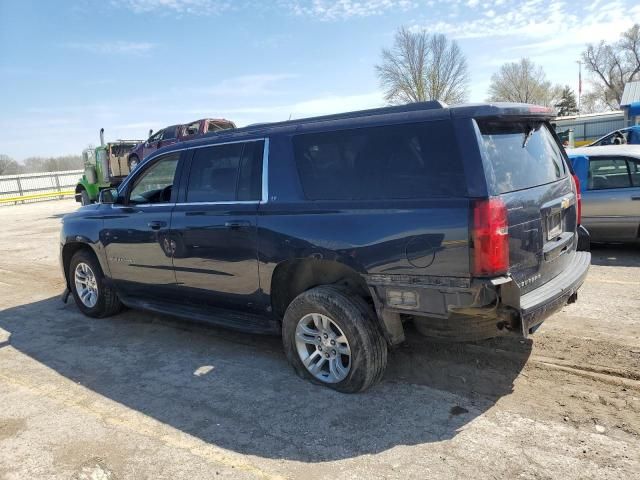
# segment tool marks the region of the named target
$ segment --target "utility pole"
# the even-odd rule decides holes
[[[579,66],[579,72],[578,93],[578,100],[577,105],[578,115],[580,115],[581,105],[582,84],[581,69],[582,62],[583,61],[579,60],[576,62]]]

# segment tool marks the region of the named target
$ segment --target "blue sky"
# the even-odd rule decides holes
[[[491,74],[503,63],[527,56],[544,67],[550,80],[577,89],[577,60],[586,42],[611,41],[640,18],[640,3],[635,0],[591,0],[577,1],[511,0],[439,0],[86,0],[64,1],[0,0],[0,152],[17,158],[78,153],[89,143],[97,143],[99,127],[105,127],[107,138],[144,138],[149,129],[205,117],[225,116],[240,125],[373,107],[384,104],[374,69],[383,46],[390,46],[397,26],[443,33],[458,41],[469,61],[472,83],[470,101],[484,101]]]

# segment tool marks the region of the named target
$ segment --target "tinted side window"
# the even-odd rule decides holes
[[[425,198],[437,196],[457,196],[466,194],[466,183],[452,125],[447,121],[434,121],[417,124],[407,124],[297,135],[293,140],[295,158],[305,196],[311,200],[330,199],[396,199]]]
[[[612,157],[602,158],[604,157],[596,158],[592,157],[589,162],[588,187],[589,190],[595,190],[631,187],[631,181],[627,167],[627,163],[625,159]]]
[[[244,148],[239,177],[238,186],[238,200],[245,201],[260,200],[262,195],[262,171],[264,144],[264,141],[246,143]]]
[[[172,127],[165,129],[162,138],[163,140],[167,140],[174,139],[176,136],[176,127]]]
[[[243,145],[242,143],[235,143],[196,149],[192,160],[187,189],[187,202],[205,202],[236,201],[236,188]]]

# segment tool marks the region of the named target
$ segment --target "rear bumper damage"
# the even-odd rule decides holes
[[[536,330],[544,320],[568,303],[573,303],[577,298],[577,292],[584,282],[588,272],[591,260],[591,252],[577,251],[569,266],[560,274],[545,284],[521,297],[519,308],[523,335],[526,336]]]
[[[507,335],[527,336],[535,331],[544,320],[567,304],[576,300],[578,290],[585,280],[592,255],[588,252],[576,252],[568,266],[556,277],[533,291],[523,294],[515,281],[508,276],[484,280],[455,279],[441,279],[439,285],[434,285],[435,281],[426,277],[419,279],[398,278],[394,276],[371,276],[368,280],[375,301],[377,313],[390,344],[400,343],[404,338],[402,322],[411,319],[419,332],[428,337],[451,341],[471,341]]]

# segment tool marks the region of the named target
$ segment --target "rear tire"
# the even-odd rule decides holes
[[[363,298],[335,286],[320,286],[304,292],[294,299],[285,312],[282,331],[284,349],[289,362],[300,377],[344,393],[354,393],[363,391],[380,381],[385,371],[387,360],[387,344],[377,325],[372,309]],[[335,367],[335,361],[340,361],[339,367]],[[303,357],[308,364],[303,363]]]
[[[115,291],[104,282],[104,275],[94,254],[86,250],[80,250],[73,255],[68,268],[68,281],[77,306],[87,316],[98,318],[114,315],[121,310],[122,305]]]
[[[82,206],[90,205],[92,203],[88,193],[85,189],[82,189],[80,193],[81,198],[81,202],[80,202]]]

